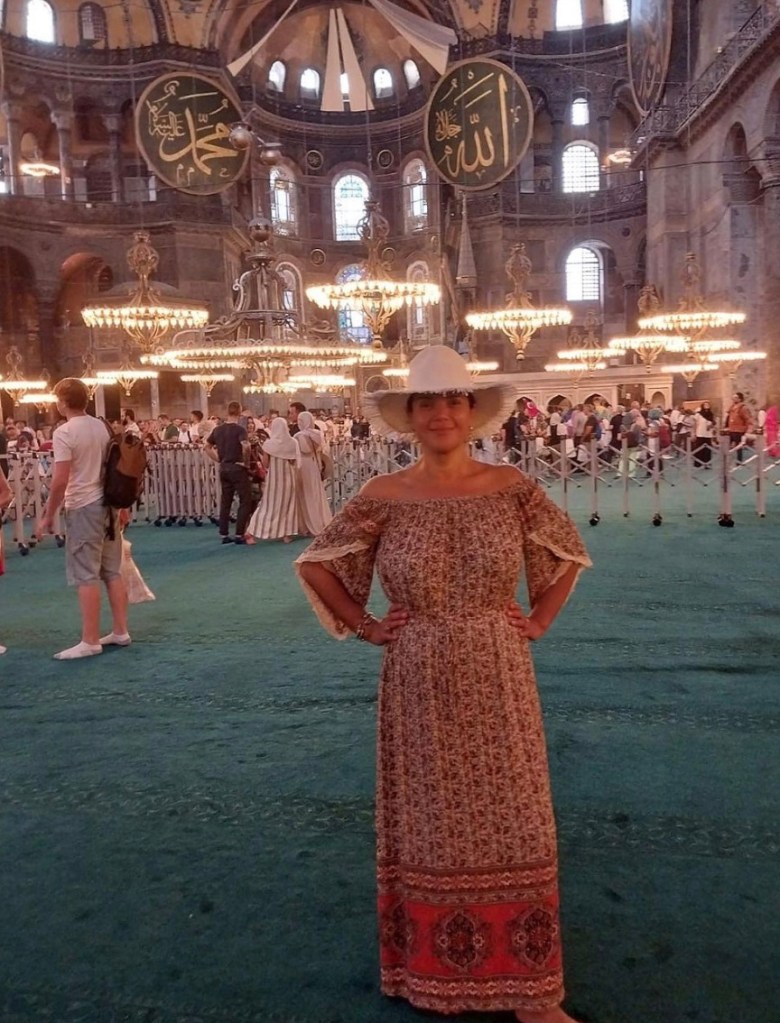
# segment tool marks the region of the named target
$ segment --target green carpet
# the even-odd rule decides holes
[[[7,1023],[400,1023],[438,1018],[378,994],[374,906],[372,803],[376,678],[380,654],[374,647],[329,641],[304,603],[289,567],[301,544],[221,548],[214,529],[143,527],[131,530],[137,560],[159,601],[133,609],[134,645],[82,663],[54,663],[50,654],[76,640],[76,602],[63,586],[62,553],[50,543],[21,559],[9,545],[8,572],[0,582],[0,640],[11,647],[0,665],[0,1015]],[[777,1023],[778,865],[780,854],[780,593],[777,582],[778,514],[759,522],[743,501],[734,530],[719,529],[710,513],[688,520],[680,507],[666,511],[662,529],[652,529],[648,514],[587,526],[587,502],[580,493],[574,510],[596,562],[552,633],[536,649],[560,829],[565,948],[570,1011],[595,1023]],[[473,1021],[511,1019],[495,1013],[460,1018]]]

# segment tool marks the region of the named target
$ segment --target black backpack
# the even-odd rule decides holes
[[[137,437],[129,433],[124,433],[120,436],[112,435],[106,454],[104,466],[104,504],[115,509],[130,509],[138,500],[143,492],[147,467],[147,455],[143,442]]]

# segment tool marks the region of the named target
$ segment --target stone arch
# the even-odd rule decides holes
[[[55,302],[55,324],[66,329],[84,326],[80,310],[98,294],[111,290],[114,282],[113,270],[103,257],[94,252],[80,251],[69,255],[61,264],[59,286]]]

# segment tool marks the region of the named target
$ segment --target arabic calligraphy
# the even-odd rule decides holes
[[[440,176],[450,183],[468,189],[489,188],[512,172],[527,150],[532,135],[533,111],[528,92],[522,80],[509,68],[493,59],[464,60],[450,68],[436,86],[429,102],[426,121],[426,143],[430,157]]]
[[[243,119],[239,107],[220,85],[197,74],[174,74],[162,75],[143,92],[136,109],[136,133],[139,146],[151,170],[164,182],[177,189],[196,194],[210,194],[223,190],[235,181],[243,171],[248,154],[233,147],[228,140],[232,125]]]

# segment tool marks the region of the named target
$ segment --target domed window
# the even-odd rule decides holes
[[[604,0],[604,21],[608,24],[626,21],[629,17],[629,7],[628,0]]]
[[[283,308],[287,311],[300,313],[302,309],[302,290],[300,273],[292,263],[279,263],[276,269],[281,278],[283,285],[281,298]]]
[[[422,302],[412,301],[408,307],[407,318],[407,333],[410,340],[415,341],[428,340],[429,329],[428,308]],[[414,282],[427,282],[430,278],[427,264],[421,260],[409,265],[407,272],[407,280]]]
[[[29,39],[46,43],[55,43],[54,10],[47,0],[28,0],[26,11],[26,35]]]
[[[362,308],[357,304],[353,306],[340,306],[338,314],[338,320],[339,330],[343,340],[349,338],[367,344],[371,339],[370,329],[366,324]],[[364,274],[363,267],[357,264],[350,264],[342,269],[338,274],[336,280],[339,285],[351,281],[363,279]]]
[[[408,59],[403,62],[403,73],[406,81],[407,87],[410,91],[414,89],[420,84],[421,78],[418,66],[413,59]]]
[[[348,73],[344,71],[340,73],[339,79],[341,95],[344,101],[348,101],[350,97],[350,86]]]
[[[79,9],[78,15],[80,39],[82,43],[106,42],[107,37],[106,15],[102,7],[95,3],[85,3]]]
[[[404,202],[404,214],[406,231],[417,231],[427,227],[428,220],[427,183],[427,168],[421,159],[413,159],[406,164],[403,174]]]
[[[271,217],[276,233],[287,235],[296,234],[297,222],[296,184],[292,174],[286,167],[273,167],[269,175]]]
[[[283,93],[286,79],[286,65],[280,60],[274,61],[269,70],[267,83],[269,88],[276,92]]]
[[[556,30],[569,30],[583,27],[583,19],[582,4],[581,0],[557,0],[556,5]]]
[[[590,122],[590,112],[588,98],[581,96],[574,99],[571,106],[570,117],[572,126],[587,126]]]
[[[392,75],[387,68],[377,68],[373,74],[374,91],[376,99],[383,99],[393,96],[394,92],[394,87]]]
[[[579,246],[571,250],[566,260],[565,270],[566,292],[566,300],[573,302],[602,302],[602,280],[603,274],[601,257],[595,249],[585,246]]]
[[[358,224],[365,214],[365,204],[369,197],[369,188],[365,179],[355,173],[351,172],[340,176],[335,181],[333,187],[334,217],[334,229],[335,239],[339,241],[359,240]]]
[[[300,82],[301,97],[309,99],[316,99],[319,97],[321,80],[319,72],[312,68],[307,68],[301,73]]]
[[[599,190],[600,185],[600,170],[598,157],[595,147],[587,143],[578,142],[570,145],[564,149],[562,167],[563,191],[567,193],[591,192]]]

